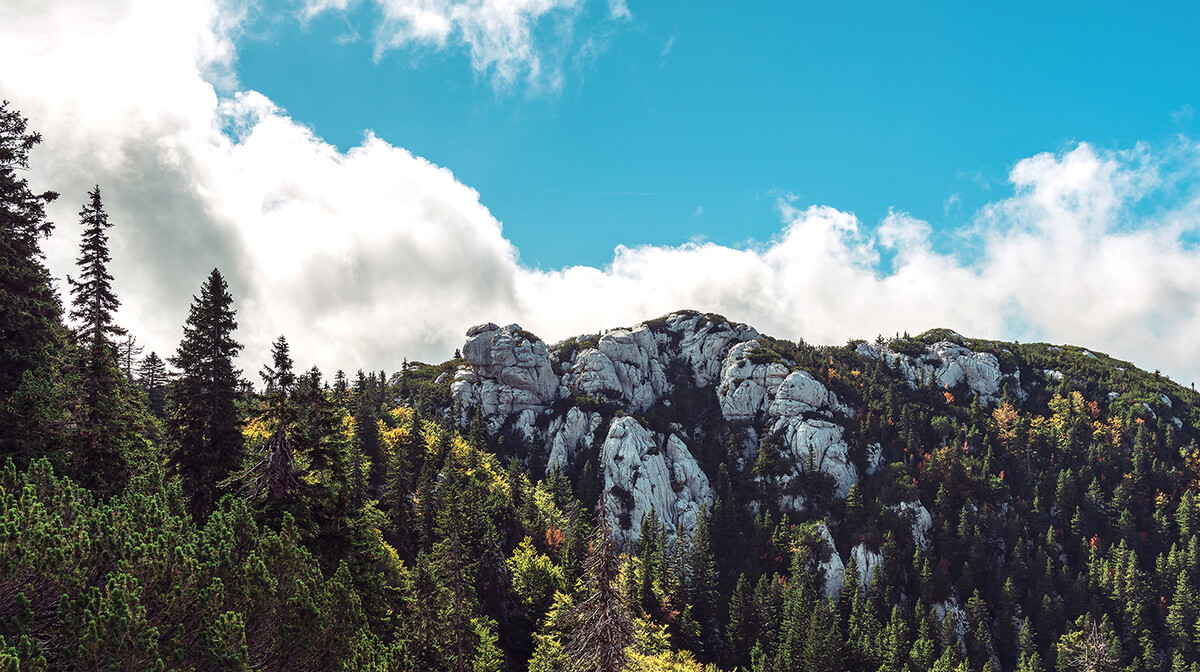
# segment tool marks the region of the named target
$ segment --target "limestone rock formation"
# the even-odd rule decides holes
[[[604,474],[604,495],[610,524],[618,541],[625,543],[635,538],[643,517],[654,511],[670,535],[680,532],[690,536],[694,532],[701,505],[711,506],[715,496],[707,478],[679,436],[675,434],[667,436],[649,431],[631,417],[614,418],[600,453]]]
[[[851,555],[856,565],[860,581],[863,587],[869,586],[875,572],[882,566],[883,558],[879,552],[870,550],[864,543],[859,543],[852,548]]]
[[[820,569],[824,574],[825,579],[823,593],[826,598],[832,598],[840,592],[845,580],[845,566],[837,551],[832,536],[826,523],[823,521],[817,525],[829,553],[829,558],[820,564]]]
[[[1002,373],[998,359],[991,353],[975,352],[964,346],[948,340],[944,340],[925,347],[925,352],[916,358],[896,352],[886,345],[875,343],[863,343],[857,349],[858,354],[871,359],[880,359],[893,369],[899,370],[914,389],[929,380],[938,387],[952,388],[963,383],[974,393],[989,401],[999,397],[1005,381],[1015,376]]]
[[[502,327],[489,323],[471,328],[467,333],[467,340],[462,350],[467,366],[459,369],[451,386],[452,397],[462,406],[465,421],[470,410],[478,406],[494,432],[509,415],[526,411],[541,412],[558,397],[559,381],[551,365],[547,345],[515,324]]]
[[[596,412],[585,412],[576,407],[571,407],[565,415],[553,420],[547,432],[549,447],[546,469],[565,468],[579,451],[586,449],[594,440],[595,434],[602,421],[602,416]]]
[[[781,385],[788,376],[789,368],[779,361],[755,365],[750,356],[761,347],[754,340],[735,344],[724,359],[720,373],[717,394],[722,413],[726,420],[735,421],[752,420],[770,405]]]
[[[909,521],[913,540],[916,546],[921,549],[929,549],[930,535],[932,531],[932,518],[930,513],[919,501],[913,502],[906,501],[891,507],[900,517]]]

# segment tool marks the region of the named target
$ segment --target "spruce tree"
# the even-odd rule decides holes
[[[50,235],[53,225],[45,219],[45,206],[59,196],[54,192],[34,193],[21,173],[29,169],[29,153],[41,140],[40,134],[28,131],[26,118],[0,101],[0,454],[26,457],[46,451],[63,432],[67,424],[61,399],[59,364],[65,332],[62,322],[62,307],[53,288],[50,274],[44,264],[40,241]]]
[[[110,257],[106,230],[112,226],[102,204],[100,190],[97,185],[88,195],[89,199],[79,214],[84,228],[77,264],[80,270],[80,279],[68,278],[72,296],[71,318],[76,322],[76,367],[81,397],[74,444],[76,450],[75,461],[81,481],[90,488],[111,490],[120,486],[126,476],[123,449],[132,439],[137,420],[134,398],[119,365],[117,345],[112,339],[126,332],[115,323],[114,314],[120,305],[112,287],[112,277],[108,270]]]
[[[231,337],[237,325],[230,295],[225,280],[215,268],[202,287],[200,296],[194,298],[177,353],[168,360],[180,372],[170,389],[168,427],[176,445],[172,461],[173,470],[182,477],[193,514],[204,516],[213,509],[217,496],[217,484],[239,465],[243,444],[236,404],[241,372],[234,367],[233,359],[243,347]]]

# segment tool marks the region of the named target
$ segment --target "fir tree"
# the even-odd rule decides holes
[[[62,321],[62,307],[52,285],[51,277],[44,264],[40,241],[50,235],[53,225],[45,219],[45,206],[59,196],[50,190],[36,195],[20,173],[29,170],[29,152],[42,141],[40,134],[28,131],[26,119],[4,101],[0,103],[0,454],[26,456],[44,453],[64,431],[67,423],[59,367],[65,333]]]
[[[233,359],[243,347],[231,337],[237,325],[226,283],[218,270],[214,269],[202,287],[199,298],[194,298],[177,353],[168,361],[181,372],[170,389],[168,426],[177,446],[171,459],[173,470],[181,475],[195,514],[206,515],[215,505],[218,482],[227,477],[240,461],[243,443],[236,404],[241,372],[234,368]]]
[[[144,347],[137,345],[137,339],[131,334],[126,333],[126,338],[117,344],[118,358],[119,365],[126,375],[127,380],[130,382],[135,382],[134,367],[135,360],[144,351]]]
[[[112,225],[103,206],[97,185],[88,195],[90,199],[79,213],[84,230],[77,262],[81,272],[78,280],[69,278],[72,296],[71,318],[76,322],[77,367],[81,396],[81,407],[76,428],[77,471],[83,483],[93,489],[111,491],[120,487],[127,474],[123,449],[131,440],[136,422],[136,409],[128,385],[128,378],[119,368],[117,347],[112,338],[126,334],[114,321],[114,313],[120,305],[111,286],[112,277],[107,268],[110,260],[107,231]]]

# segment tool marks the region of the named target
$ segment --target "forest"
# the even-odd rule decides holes
[[[617,398],[576,393],[548,403],[543,424],[573,408],[597,415],[596,439],[570,459],[550,465],[543,448],[509,416],[492,418],[452,393],[453,379],[473,366],[461,353],[443,363],[407,362],[400,371],[324,372],[294,361],[284,335],[253,376],[238,369],[237,292],[216,268],[196,291],[176,352],[145,354],[114,318],[120,302],[112,287],[107,217],[99,185],[82,199],[78,264],[61,297],[40,248],[53,229],[44,211],[58,193],[32,193],[25,176],[40,136],[5,102],[0,116],[0,670],[531,670],[918,672],[1200,672],[1200,394],[1157,373],[1078,347],[966,339],[946,329],[875,340],[878,350],[917,361],[945,341],[994,358],[1007,381],[996,396],[922,379],[914,384],[884,358],[865,356],[862,341],[827,347],[757,336],[750,363],[804,373],[850,410],[827,423],[846,435],[860,476],[843,496],[813,456],[798,466],[763,419],[723,417],[714,387],[694,384],[675,367],[665,372],[671,391],[639,411]],[[654,512],[634,521],[609,514],[610,505],[633,496],[606,481],[604,429],[626,419],[656,432],[684,434],[714,497],[700,506],[694,530],[669,529]],[[594,334],[553,346],[556,366],[598,345]],[[909,510],[929,512],[928,532],[916,535]],[[644,325],[678,349],[661,319]],[[534,334],[512,332],[525,348],[540,342]],[[800,473],[783,487],[776,474]],[[738,452],[752,432],[755,449]]]

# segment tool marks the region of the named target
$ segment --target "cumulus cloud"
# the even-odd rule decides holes
[[[373,0],[383,15],[375,36],[375,55],[378,60],[389,50],[417,46],[444,49],[451,45],[465,47],[475,72],[489,77],[498,88],[510,88],[520,79],[532,89],[547,87],[553,90],[562,87],[562,64],[573,41],[574,31],[586,0]],[[356,0],[309,0],[304,11],[310,17],[326,11],[343,11]],[[608,20],[628,20],[631,15],[624,0],[608,0]],[[594,50],[602,41],[588,39],[583,42],[583,51]]]
[[[876,224],[828,206],[798,207],[789,199],[780,200],[781,231],[769,241],[739,248],[698,241],[678,246],[618,247],[606,268],[575,267],[546,271],[527,268],[477,193],[448,171],[368,133],[357,147],[341,153],[255,91],[220,97],[212,84],[217,72],[232,77],[234,14],[213,0],[172,3],[168,10],[155,0],[126,0],[109,4],[53,1],[22,4],[0,28],[0,62],[27,64],[0,71],[0,90],[47,138],[33,158],[33,186],[64,193],[51,211],[59,229],[48,245],[50,268],[61,276],[70,271],[78,242],[77,212],[90,185],[100,182],[112,220],[113,264],[123,324],[159,354],[173,352],[193,293],[214,265],[227,275],[239,314],[244,368],[257,371],[277,334],[287,334],[297,362],[333,369],[396,368],[403,358],[439,361],[461,344],[466,327],[482,321],[519,322],[549,340],[625,325],[683,307],[719,312],[781,337],[826,343],[947,325],[969,335],[1079,343],[1191,381],[1200,373],[1200,252],[1193,243],[1200,229],[1200,146],[1184,139],[1167,146],[1102,151],[1086,144],[1021,160],[1010,173],[1011,193],[985,206],[951,253],[933,225],[897,210]]]

